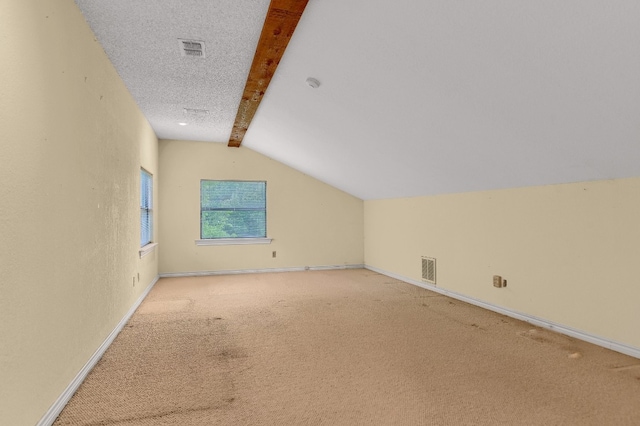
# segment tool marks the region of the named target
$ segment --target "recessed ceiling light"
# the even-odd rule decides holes
[[[310,77],[306,79],[306,83],[311,87],[314,88],[314,89],[319,87],[320,86],[320,82],[317,79]]]
[[[182,126],[185,126],[189,123],[183,122],[179,122],[181,123],[177,123]]]

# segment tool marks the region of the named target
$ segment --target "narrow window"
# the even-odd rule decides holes
[[[201,239],[260,238],[266,238],[266,181],[231,181],[201,180]]]
[[[152,242],[153,236],[153,182],[152,175],[143,169],[141,169],[141,186],[140,209],[141,238],[140,242],[141,248]]]

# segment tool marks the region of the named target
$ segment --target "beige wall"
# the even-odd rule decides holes
[[[157,257],[155,253],[139,260],[139,168],[143,165],[153,172],[157,171],[157,140],[85,22],[73,0],[12,0],[0,2],[0,130],[0,410],[0,425],[32,425],[38,422],[157,274]],[[142,280],[134,285],[132,281],[139,271]]]
[[[415,280],[421,281],[421,255],[437,258],[437,286],[474,298],[554,322],[640,349],[640,310],[637,305],[640,298],[640,178],[402,199],[365,201],[365,264]],[[507,288],[499,289],[492,287],[493,274],[501,275],[509,281]]]
[[[175,273],[337,265],[363,264],[363,205],[362,201],[246,148],[228,148],[225,144],[161,140],[159,152],[162,181],[160,188],[160,273]],[[200,238],[200,179],[267,180],[267,234],[274,241],[267,245],[195,246],[195,240]],[[277,257],[272,259],[272,251],[277,251]]]

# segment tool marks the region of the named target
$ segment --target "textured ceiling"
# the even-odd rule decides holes
[[[489,0],[485,1],[417,0],[311,0],[242,144],[363,199],[426,195],[636,176],[640,175],[640,2],[633,0],[606,2],[599,0]],[[160,2],[149,0],[75,0],[159,137],[227,143],[269,0],[167,0]],[[207,59],[181,58],[177,38],[194,38],[206,41]],[[200,117],[185,117],[183,107],[208,109],[210,113]],[[322,85],[314,90],[304,83],[309,75],[318,79]],[[178,121],[190,122],[186,127],[177,126]]]
[[[223,141],[228,140],[270,0],[75,0],[115,67],[159,138],[210,141]],[[182,57],[178,39],[192,39],[205,41],[205,58]],[[185,109],[209,111],[185,113]],[[178,122],[186,122],[188,126],[180,126]]]

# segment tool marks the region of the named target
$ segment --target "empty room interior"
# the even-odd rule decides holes
[[[1,0],[0,5],[0,243],[0,425],[50,425],[77,424],[605,424],[589,399],[612,402],[616,424],[640,424],[640,408],[624,401],[640,399],[640,3],[634,0],[603,1],[285,0]],[[152,394],[140,396],[140,418],[114,409],[137,397],[116,389],[100,396],[101,375],[109,366],[123,375],[114,389],[158,373],[144,367],[168,357],[184,380],[178,386],[157,378],[156,389],[179,389],[185,400],[163,404]],[[596,395],[579,400],[545,399],[546,392],[559,387],[569,393],[580,388]],[[169,334],[184,353],[150,349],[155,337]],[[444,391],[431,387],[465,376],[477,378]],[[442,352],[438,330],[447,334],[453,349]],[[538,371],[557,372],[548,381],[534,382]],[[84,394],[86,417],[72,417]],[[493,345],[502,329],[510,346]],[[459,365],[466,373],[447,372],[450,364]],[[525,366],[515,375],[500,368]],[[119,351],[128,340],[136,350]],[[202,364],[186,367],[189,358]]]

